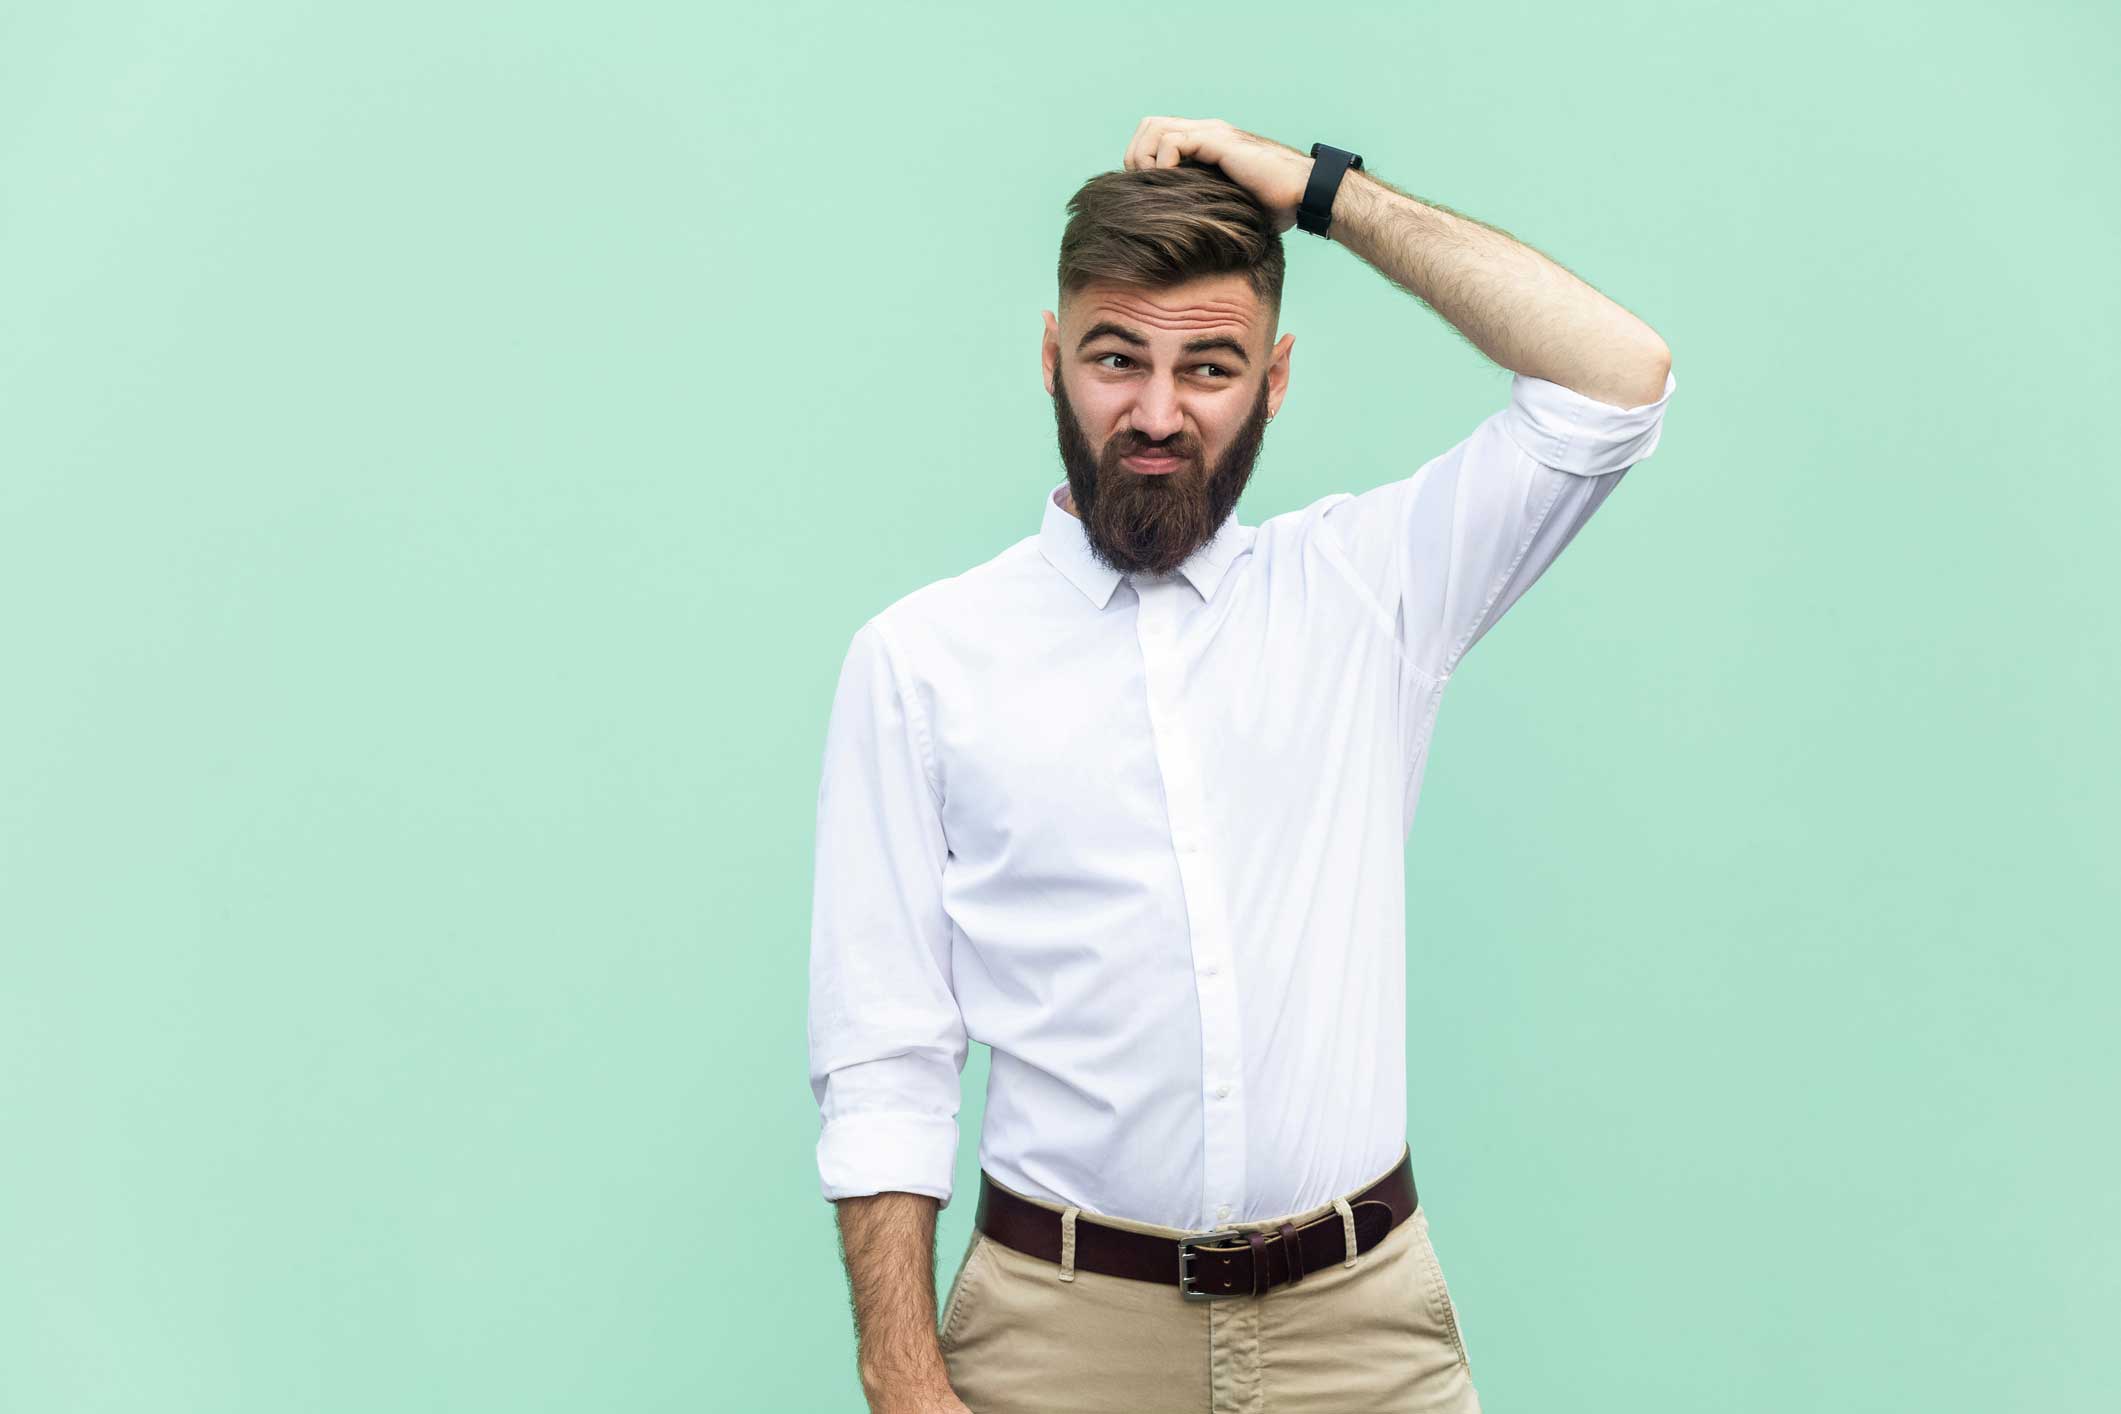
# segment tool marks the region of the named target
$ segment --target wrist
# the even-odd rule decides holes
[[[1371,178],[1363,171],[1351,168],[1343,176],[1332,205],[1332,218],[1325,236],[1327,240],[1350,244],[1365,224],[1365,219],[1379,189]]]
[[[934,1361],[913,1365],[899,1364],[887,1366],[859,1364],[858,1371],[863,1392],[876,1414],[901,1406],[917,1407],[921,1401],[951,1393],[947,1372],[938,1352]]]

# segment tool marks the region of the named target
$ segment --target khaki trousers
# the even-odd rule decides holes
[[[974,1414],[1391,1414],[1399,1410],[1480,1414],[1466,1349],[1421,1206],[1368,1252],[1255,1296],[1187,1302],[1176,1287],[1079,1270],[1027,1255],[975,1231],[953,1279],[940,1319],[940,1343],[953,1390]],[[1225,1226],[1273,1232],[1281,1220],[1301,1224],[1335,1212],[1389,1168],[1335,1202],[1284,1218]],[[1105,1217],[1098,1223],[1178,1239],[1185,1231]],[[1076,1212],[1018,1194],[1060,1215]]]

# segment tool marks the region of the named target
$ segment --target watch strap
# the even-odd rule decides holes
[[[1350,169],[1361,169],[1363,162],[1361,155],[1320,142],[1314,142],[1310,153],[1314,162],[1304,196],[1297,209],[1296,217],[1299,228],[1324,238],[1332,221],[1332,206],[1346,171]]]

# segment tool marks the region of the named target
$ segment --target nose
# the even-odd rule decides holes
[[[1145,387],[1130,413],[1128,421],[1133,434],[1134,451],[1174,450],[1164,444],[1177,437],[1183,430],[1184,418],[1173,390]]]

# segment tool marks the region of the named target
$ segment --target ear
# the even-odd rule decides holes
[[[1057,318],[1052,310],[1042,311],[1044,327],[1041,343],[1041,360],[1046,391],[1049,397],[1054,395],[1060,349],[1060,336]]]
[[[1290,355],[1293,348],[1294,334],[1284,334],[1271,352],[1267,376],[1270,416],[1278,412],[1287,395],[1290,366]]]

